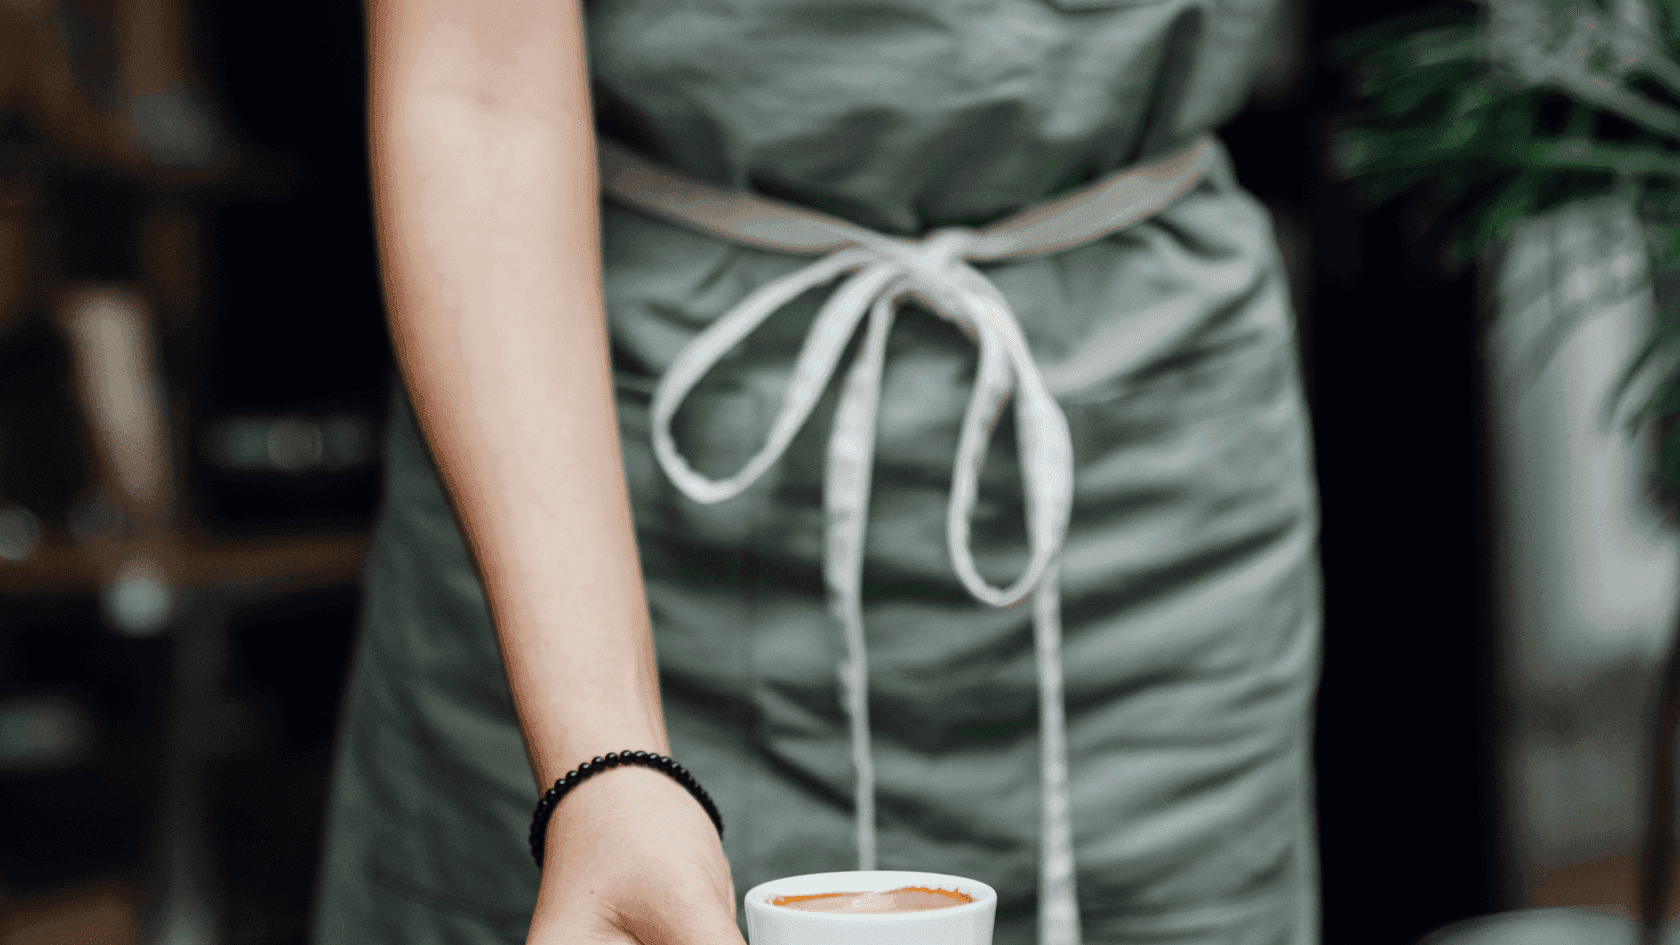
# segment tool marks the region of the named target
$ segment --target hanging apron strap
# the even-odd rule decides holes
[[[867,316],[864,343],[844,378],[826,457],[824,573],[831,608],[846,637],[847,662],[839,669],[849,718],[856,779],[858,869],[875,869],[874,780],[867,708],[867,670],[861,591],[864,542],[886,342],[899,300],[910,298],[957,325],[979,348],[979,365],[958,440],[947,515],[947,543],[955,572],[972,597],[996,607],[1014,606],[1032,595],[1039,680],[1041,760],[1040,945],[1079,945],[1079,933],[1062,694],[1057,561],[1072,507],[1073,457],[1067,423],[1028,348],[1022,327],[1002,293],[972,263],[1036,257],[1074,248],[1131,226],[1169,207],[1215,166],[1217,147],[1206,138],[1167,158],[1115,172],[1086,187],[1030,207],[982,229],[940,228],[917,240],[889,236],[825,214],[757,195],[723,190],[671,171],[606,138],[598,141],[600,185],[606,197],[642,212],[747,246],[822,258],[757,290],[698,334],[675,358],[657,385],[651,408],[653,449],[666,474],[691,500],[710,504],[737,496],[777,462],[818,403],[851,339]],[[733,475],[717,481],[698,474],[676,448],[670,425],[686,396],[725,355],[781,308],[808,290],[848,275],[821,307],[797,356],[782,406],[763,448]],[[992,586],[976,570],[969,533],[981,468],[999,412],[1013,397],[1031,555],[1023,572],[1007,587]]]

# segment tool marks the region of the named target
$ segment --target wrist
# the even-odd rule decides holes
[[[723,824],[720,813],[707,792],[683,766],[666,755],[637,750],[594,757],[557,779],[540,797],[535,809],[529,835],[531,853],[539,869],[543,863],[550,834],[561,829],[553,824],[554,815],[564,800],[585,785],[619,769],[639,769],[669,781],[664,790],[668,792],[672,784],[682,789],[705,814],[721,839]],[[574,803],[569,811],[588,817],[587,804]],[[596,805],[606,800],[606,796],[599,790],[592,792]]]

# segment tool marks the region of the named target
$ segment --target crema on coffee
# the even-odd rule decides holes
[[[971,897],[959,891],[920,886],[908,886],[881,892],[835,892],[799,895],[787,895],[770,898],[768,904],[803,911],[842,914],[887,914],[917,912],[958,906],[975,901]]]

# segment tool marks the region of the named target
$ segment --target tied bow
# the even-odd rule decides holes
[[[843,596],[856,593],[887,337],[898,301],[909,296],[959,326],[979,347],[979,366],[959,437],[948,510],[947,543],[958,577],[976,599],[999,608],[1017,604],[1034,590],[1053,561],[1066,530],[1072,495],[1072,451],[1065,417],[1048,390],[1010,306],[994,285],[965,260],[976,242],[971,230],[941,229],[916,242],[861,233],[858,242],[764,286],[694,338],[667,369],[652,402],[653,447],[671,480],[698,503],[722,502],[743,492],[780,458],[817,403],[866,310],[870,316],[863,346],[845,379],[828,449],[824,489],[828,536],[825,569],[831,589]],[[799,294],[852,272],[821,308],[798,355],[782,406],[764,447],[734,475],[717,481],[699,475],[678,452],[669,426],[684,399],[719,359]],[[1008,589],[991,585],[974,568],[969,526],[992,426],[1010,394],[1014,394],[1031,552],[1026,569]]]

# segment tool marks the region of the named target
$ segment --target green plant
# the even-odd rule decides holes
[[[1632,425],[1648,424],[1680,413],[1680,297],[1668,288],[1680,281],[1680,172],[1680,0],[1483,0],[1455,3],[1377,24],[1333,41],[1334,56],[1351,72],[1358,107],[1341,122],[1331,147],[1331,164],[1372,205],[1410,194],[1429,210],[1426,240],[1441,243],[1451,260],[1468,261],[1528,219],[1571,202],[1619,194],[1635,201],[1649,250],[1651,282],[1658,287],[1658,311],[1648,343],[1624,374],[1614,394]],[[1661,421],[1655,489],[1670,509],[1680,508],[1680,427]],[[1559,342],[1573,325],[1559,323],[1546,334]]]

